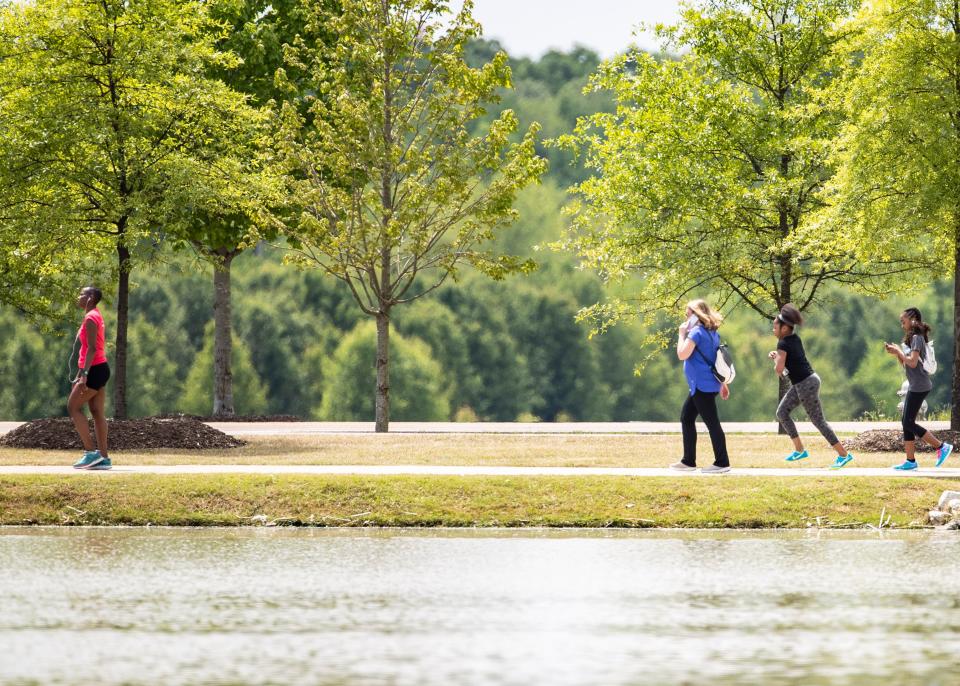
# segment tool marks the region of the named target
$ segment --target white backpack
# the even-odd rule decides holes
[[[736,375],[736,371],[733,362],[732,355],[727,345],[720,342],[717,349],[715,357],[712,361],[696,346],[695,350],[707,364],[715,378],[722,383],[728,384],[732,383]]]
[[[934,374],[937,370],[938,366],[935,354],[933,342],[929,341],[925,343],[924,357],[922,361],[922,368],[929,374]]]

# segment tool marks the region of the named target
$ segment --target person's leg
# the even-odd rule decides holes
[[[696,404],[692,396],[688,396],[682,407],[680,419],[681,423],[683,443],[683,456],[680,462],[690,467],[696,467],[696,449],[697,439],[696,420],[698,413]]]
[[[94,397],[90,399],[89,404],[90,411],[94,421],[94,425],[97,447],[103,457],[108,457],[108,432],[105,414],[106,386],[99,389]]]
[[[940,440],[935,437],[928,429],[921,437],[922,440],[936,450],[938,450],[943,444]]]
[[[94,450],[94,445],[91,437],[87,418],[83,411],[83,406],[98,392],[88,388],[81,392],[79,385],[74,385],[69,396],[67,406],[68,412],[80,437],[84,450],[90,452]]]
[[[922,436],[927,433],[925,429],[916,423],[916,417],[928,392],[918,392],[908,391],[905,399],[902,420],[904,447],[906,453],[907,461],[915,464],[915,437]]]
[[[724,432],[721,425],[717,411],[716,400],[717,393],[708,393],[697,391],[693,397],[697,410],[708,429],[712,444],[714,455],[714,465],[718,467],[730,467]]]
[[[790,414],[800,403],[799,396],[795,386],[791,386],[786,393],[779,404],[776,413],[777,419],[793,442],[797,453],[802,453],[805,448]]]
[[[846,457],[848,453],[839,439],[826,420],[824,415],[820,398],[821,381],[818,375],[814,374],[796,387],[801,402],[810,420],[840,457]]]

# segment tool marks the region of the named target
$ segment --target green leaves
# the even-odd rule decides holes
[[[224,150],[239,151],[258,115],[246,106],[244,97],[206,74],[211,70],[236,66],[236,56],[217,50],[214,42],[223,29],[210,19],[205,3],[152,0],[93,2],[70,0],[41,0],[31,3],[6,5],[0,14],[0,81],[6,90],[0,110],[0,130],[8,178],[19,203],[8,220],[41,236],[60,226],[74,237],[64,248],[75,253],[109,254],[112,242],[151,255],[160,235],[191,223],[190,211],[212,204],[236,203],[248,193],[238,178],[238,162],[224,162]]]
[[[866,7],[851,23],[859,33],[855,63],[838,90],[849,119],[838,140],[836,159],[840,170],[830,187],[834,206],[824,219],[842,225],[850,243],[864,258],[887,259],[906,255],[918,265],[941,262],[953,251],[960,223],[960,34],[955,3],[942,0],[891,0]]]
[[[630,282],[638,295],[584,311],[601,328],[624,317],[637,316],[653,324],[663,312],[674,314],[693,296],[710,294],[720,305],[742,303],[766,317],[790,300],[805,308],[818,303],[826,283],[839,281],[870,290],[898,271],[895,265],[865,266],[833,225],[813,222],[824,205],[823,186],[834,172],[830,152],[844,119],[830,86],[841,69],[853,31],[840,23],[854,4],[843,0],[708,0],[685,9],[680,26],[658,30],[666,45],[681,50],[683,57],[665,61],[637,51],[604,63],[591,81],[590,90],[612,92],[617,102],[616,111],[582,118],[573,133],[555,142],[583,157],[594,176],[573,189],[573,228],[557,247],[576,252],[583,262],[613,284]]]
[[[338,38],[332,44],[302,40],[286,52],[290,68],[307,68],[308,112],[302,112],[296,99],[283,103],[278,143],[297,216],[285,229],[302,256],[351,286],[365,312],[373,314],[429,292],[462,264],[470,264],[496,278],[529,268],[530,264],[493,255],[482,248],[512,217],[512,204],[518,190],[539,178],[546,165],[535,153],[536,125],[531,126],[516,143],[512,140],[520,125],[512,111],[504,111],[482,135],[471,135],[470,126],[511,82],[506,56],[501,53],[480,68],[470,68],[463,58],[467,42],[479,34],[479,25],[471,18],[469,2],[458,15],[451,17],[447,3],[422,0],[345,0],[338,11],[309,4],[307,26],[324,27]]]

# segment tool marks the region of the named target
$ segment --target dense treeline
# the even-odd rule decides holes
[[[623,325],[589,341],[584,326],[574,321],[579,307],[599,297],[598,283],[555,264],[533,278],[494,283],[475,276],[443,288],[436,299],[418,302],[396,318],[394,419],[401,420],[674,420],[685,390],[679,365],[670,349],[655,353],[638,377],[632,371],[642,357],[643,331]],[[282,264],[276,251],[261,251],[240,256],[234,269],[235,341],[233,355],[236,410],[239,414],[271,413],[335,420],[371,420],[373,407],[374,331],[358,314],[344,289],[316,272],[300,272]],[[881,301],[837,292],[828,308],[812,316],[803,336],[812,361],[824,380],[824,404],[829,417],[842,419],[895,414],[901,372],[882,348],[882,341],[898,339],[897,317],[902,306],[917,304],[933,324],[940,367],[929,403],[937,411],[949,404],[949,361],[951,356],[949,284],[941,283],[922,295]],[[208,272],[192,265],[162,267],[137,279],[131,298],[129,413],[134,416],[180,411],[208,415],[212,406],[212,322]],[[6,385],[0,396],[0,416],[21,419],[63,414],[73,325],[42,333],[9,311],[2,316],[9,337],[0,366],[4,375],[22,382]],[[732,420],[772,420],[778,388],[764,353],[774,346],[768,323],[744,310],[735,312],[721,330],[736,354],[738,373],[731,400],[722,406],[723,416]],[[105,307],[108,328],[116,319]]]

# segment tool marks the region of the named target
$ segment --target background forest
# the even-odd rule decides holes
[[[575,321],[578,310],[604,299],[599,277],[578,268],[576,256],[552,249],[568,222],[561,210],[569,200],[565,189],[586,177],[566,151],[544,146],[538,151],[551,162],[541,184],[522,191],[516,204],[520,219],[497,237],[496,249],[536,260],[538,271],[496,282],[468,271],[429,298],[397,310],[393,317],[392,418],[396,420],[571,421],[675,420],[686,391],[679,364],[670,348],[650,354],[643,344],[650,331],[626,323],[590,340],[588,326]],[[283,264],[283,248],[263,243],[233,260],[234,394],[237,414],[290,414],[320,420],[372,420],[374,399],[375,327],[355,306],[345,286],[319,273]],[[178,411],[206,415],[211,413],[213,366],[211,266],[160,244],[153,246],[150,264],[131,277],[128,415],[145,416]],[[881,300],[834,289],[824,307],[811,312],[802,333],[811,360],[824,381],[823,400],[828,417],[839,420],[894,415],[901,378],[897,364],[882,350],[882,342],[900,339],[897,315],[906,305],[918,306],[933,326],[940,368],[929,402],[934,413],[948,405],[953,354],[951,284],[941,281],[925,291]],[[73,336],[79,317],[42,331],[9,308],[0,312],[7,335],[0,364],[6,383],[0,391],[0,417],[20,420],[64,414]],[[501,107],[515,110],[523,126],[540,121],[544,141],[573,130],[578,117],[611,108],[612,99],[582,93],[589,76],[597,70],[599,57],[587,49],[549,53],[538,60],[511,59],[514,90],[504,92]],[[721,333],[735,353],[738,373],[731,398],[720,410],[725,420],[773,420],[778,388],[765,353],[775,345],[768,322],[743,307],[730,313]],[[501,47],[494,42],[479,41],[472,44],[472,62],[487,63]],[[109,332],[115,315],[109,291],[103,308]]]

